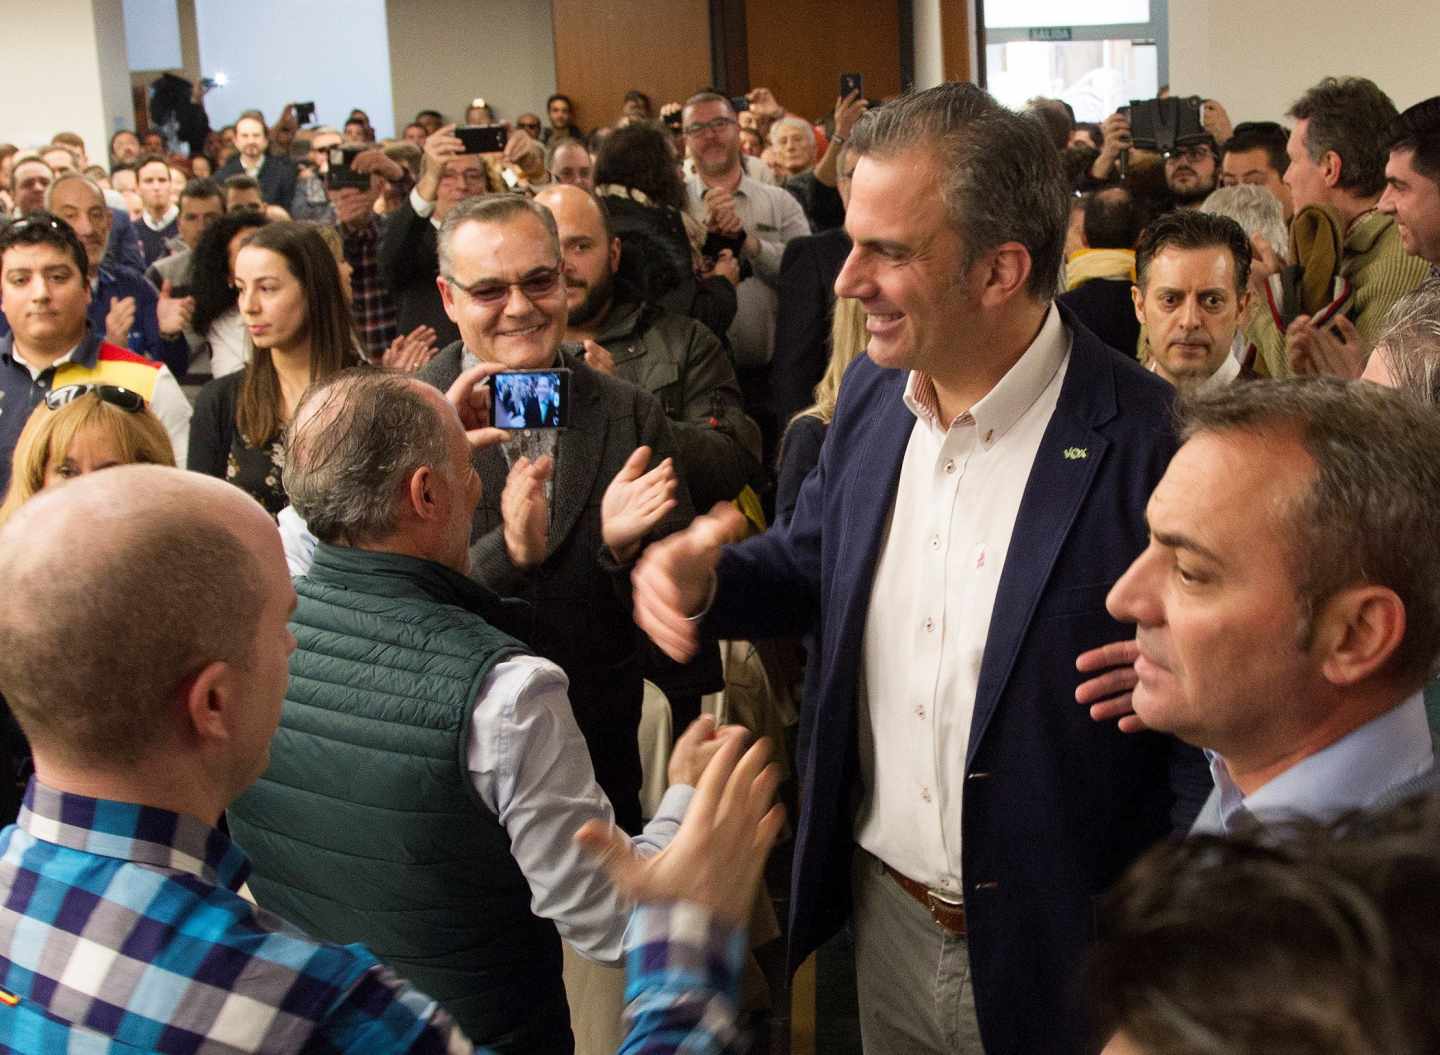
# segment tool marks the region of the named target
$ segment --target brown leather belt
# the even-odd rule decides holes
[[[885,864],[886,873],[908,894],[927,909],[936,924],[952,936],[965,937],[967,933],[966,919],[964,907],[958,896],[952,901],[945,896],[932,891],[924,885],[900,873],[889,865]]]

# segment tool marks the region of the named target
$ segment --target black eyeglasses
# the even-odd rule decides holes
[[[522,122],[517,124],[518,128],[528,131],[539,131],[542,126],[538,123]]]
[[[140,394],[132,390],[116,385],[86,383],[63,386],[50,391],[46,396],[45,403],[49,410],[58,410],[79,398],[92,393],[102,401],[130,413],[136,413],[145,408],[145,400]]]

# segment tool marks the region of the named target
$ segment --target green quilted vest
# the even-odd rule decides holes
[[[562,980],[559,938],[553,924],[531,915],[529,886],[511,855],[505,830],[472,789],[466,766],[467,734],[481,682],[498,660],[529,649],[493,628],[480,614],[499,602],[467,578],[430,561],[319,544],[310,573],[294,581],[300,601],[290,626],[299,644],[290,661],[290,683],[266,773],[228,811],[230,830],[254,862],[249,884],[260,904],[322,939],[362,943],[449,1011],[472,1040],[503,1052],[570,1052],[573,1047]]]

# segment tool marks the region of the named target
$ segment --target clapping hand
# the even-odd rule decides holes
[[[602,537],[617,562],[623,563],[633,558],[638,551],[641,540],[678,504],[675,497],[678,481],[672,458],[666,458],[653,469],[646,471],[652,452],[648,446],[640,446],[632,453],[606,490],[601,507]]]

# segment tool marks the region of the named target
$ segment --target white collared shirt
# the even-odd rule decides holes
[[[142,221],[153,231],[161,231],[168,227],[177,220],[179,213],[178,206],[172,204],[160,221],[155,221],[148,212],[142,212]]]
[[[864,636],[859,696],[859,733],[863,796],[856,822],[857,843],[908,877],[940,890],[961,891],[961,815],[964,766],[989,623],[1020,504],[1042,438],[1056,407],[1069,360],[1071,337],[1053,306],[1033,343],[993,389],[947,428],[937,420],[923,375],[911,373],[903,398],[916,418],[902,463],[898,488],[876,570]]]

